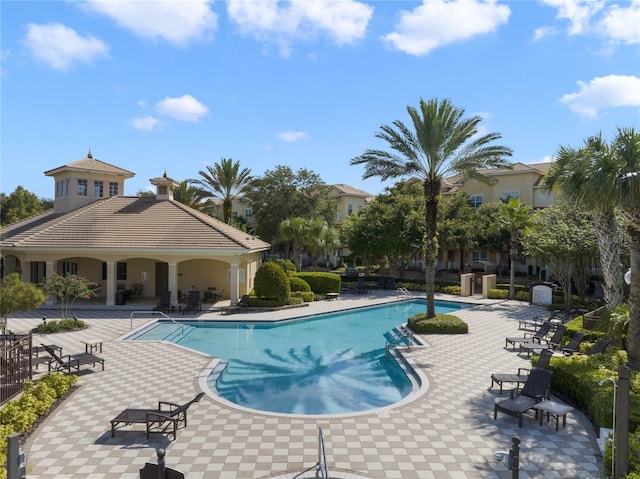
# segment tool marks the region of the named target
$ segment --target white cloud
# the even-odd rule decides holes
[[[626,44],[640,44],[640,0],[632,0],[621,5],[601,0],[541,0],[544,4],[557,9],[556,18],[570,21],[566,32],[570,35],[583,35],[596,33],[613,44],[621,43]],[[553,27],[541,27],[535,30],[534,39],[542,38],[543,34],[553,31]]]
[[[326,34],[339,45],[354,43],[365,36],[366,30],[373,13],[373,7],[354,0],[260,0],[228,0],[227,12],[231,20],[235,22],[242,33],[268,43],[276,45],[284,56],[290,54],[292,40],[311,38],[319,34]]]
[[[554,27],[548,26],[544,26],[546,27],[540,27],[535,29],[534,32],[533,41],[538,41],[546,37],[555,35],[557,33],[557,29]]]
[[[383,40],[397,49],[416,56],[425,55],[442,46],[471,38],[474,36],[495,31],[500,25],[506,23],[510,15],[510,9],[505,5],[498,5],[495,0],[482,1],[474,0],[424,0],[421,5],[410,11],[402,11],[398,22],[395,27],[396,31],[383,36]]]
[[[308,134],[306,132],[296,131],[284,131],[286,132],[281,132],[277,134],[278,138],[286,142],[293,142],[301,140],[308,138]]]
[[[156,104],[156,111],[160,114],[165,115],[181,121],[190,122],[196,122],[204,115],[208,113],[208,107],[200,102],[190,95],[183,95],[182,97],[176,98],[168,97]]]
[[[88,63],[96,58],[106,56],[108,52],[108,46],[100,40],[90,35],[82,36],[73,29],[59,23],[39,24],[29,23],[27,27],[27,32],[24,42],[34,56],[54,69],[65,70],[71,68],[74,64],[79,62]]]
[[[135,118],[131,120],[131,124],[135,129],[147,131],[151,131],[159,124],[159,120],[151,116],[144,116],[146,117]]]
[[[603,0],[593,1],[595,0],[540,0],[545,4],[557,9],[556,18],[569,20],[570,24],[568,31],[569,35],[578,35],[584,33],[588,28],[591,19],[598,11],[602,9],[605,3]]]
[[[628,7],[621,7],[617,5],[612,5],[610,9],[606,12],[604,17],[599,24],[599,28],[605,37],[609,38],[613,43],[634,44],[640,44],[640,0],[635,0],[630,3]]]
[[[165,0],[141,1],[90,0],[81,3],[84,9],[93,11],[107,16],[113,19],[117,24],[139,36],[156,40],[161,39],[180,46],[186,45],[189,41],[203,38],[217,28],[218,17],[210,8],[211,0],[191,0],[187,1]]]
[[[614,107],[640,107],[640,77],[635,76],[613,75],[609,75],[604,77],[597,77],[587,83],[578,80],[579,91],[575,93],[567,94],[560,98],[561,102],[577,113],[588,118],[595,118],[601,110]]]

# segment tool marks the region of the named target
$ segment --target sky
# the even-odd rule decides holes
[[[640,127],[640,0],[518,0],[510,1],[474,0],[373,1],[359,0],[217,0],[159,1],[83,0],[55,1],[4,0],[0,1],[1,33],[0,191],[8,195],[19,185],[41,197],[54,198],[54,181],[43,172],[83,158],[91,151],[93,157],[136,173],[124,184],[126,196],[152,188],[149,179],[165,174],[178,181],[199,177],[199,171],[229,157],[259,177],[279,165],[315,171],[326,184],[344,183],[376,195],[390,185],[375,178],[363,180],[364,166],[350,166],[350,161],[370,148],[387,149],[387,144],[375,137],[381,126],[398,120],[410,124],[407,106],[417,107],[422,99],[448,99],[468,117],[481,116],[479,134],[500,133],[499,143],[513,149],[512,162],[533,163],[549,161],[560,146],[580,147],[586,137],[600,133],[610,141],[619,127]]]

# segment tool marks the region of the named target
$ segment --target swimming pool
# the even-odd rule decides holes
[[[129,339],[140,340],[166,340],[220,358],[226,366],[222,372],[216,370],[208,380],[209,387],[226,400],[244,407],[277,413],[315,415],[354,413],[382,408],[398,402],[417,388],[403,368],[391,357],[385,357],[386,342],[394,333],[394,329],[409,317],[425,309],[425,300],[408,300],[395,303],[275,322],[197,322],[191,321],[181,322],[181,326],[163,319]],[[443,313],[473,306],[459,303],[436,301],[436,312]]]

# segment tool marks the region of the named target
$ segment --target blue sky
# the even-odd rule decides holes
[[[125,185],[127,196],[150,187],[149,179],[166,173],[177,180],[199,177],[197,172],[229,156],[259,176],[279,165],[315,170],[327,184],[345,183],[377,195],[385,186],[376,179],[362,180],[363,167],[350,166],[350,160],[370,148],[387,147],[374,137],[380,126],[398,120],[408,122],[407,105],[417,106],[421,98],[448,98],[469,115],[481,115],[481,133],[499,132],[503,143],[514,150],[512,161],[531,163],[548,161],[560,145],[580,146],[585,137],[601,132],[610,140],[618,127],[640,126],[640,1],[545,0],[516,1],[444,0],[404,1],[306,0],[74,1],[5,1],[1,1],[1,191],[9,195],[19,184],[41,197],[53,198],[53,180],[42,172],[85,157],[90,148],[94,157],[136,173]]]

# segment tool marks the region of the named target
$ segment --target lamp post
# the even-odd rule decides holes
[[[611,478],[617,477],[615,475],[615,468],[616,436],[615,432],[616,426],[616,400],[617,384],[615,380],[611,377],[599,381],[599,386],[603,386],[607,381],[611,381],[613,385],[613,406],[612,429],[612,440],[611,442],[612,446],[611,457],[612,455],[611,464]]]

